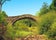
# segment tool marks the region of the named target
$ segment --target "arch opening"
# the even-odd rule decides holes
[[[19,26],[17,27],[23,26],[32,27],[33,26],[37,26],[37,22],[30,19],[24,19],[20,20],[18,22],[18,20],[12,25],[15,26]]]

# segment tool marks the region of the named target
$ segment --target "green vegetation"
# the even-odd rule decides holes
[[[50,6],[49,7],[50,10],[56,10],[56,0],[52,0],[52,2]]]
[[[0,37],[4,36],[4,33],[6,29],[5,27],[7,24],[6,20],[7,16],[5,12],[3,11],[1,12],[0,13]]]
[[[8,24],[7,26],[7,30],[5,36],[10,38],[11,36],[12,39],[16,37],[26,37],[27,35],[38,34],[39,32],[38,28],[39,29],[37,26],[37,23],[31,20],[27,19],[23,19],[21,20],[20,20],[16,22],[15,23],[14,25]],[[30,21],[30,22],[29,23],[29,21]],[[31,26],[30,27],[30,25],[31,25]]]
[[[37,22],[33,21],[29,19],[23,19],[15,22],[14,25],[11,25],[11,23],[9,24],[6,23],[6,17],[8,17],[4,11],[1,13],[0,14],[0,24],[4,23],[6,27],[7,30],[6,31],[4,36],[7,38],[12,38],[12,40],[14,40],[14,38],[19,37],[24,37],[28,35],[36,34],[39,35],[37,34],[42,35],[43,35],[43,34],[47,36],[48,38],[48,39],[52,40],[56,40],[56,7],[55,3],[56,5],[56,0],[52,0],[52,2],[49,7],[45,2],[43,5],[39,12],[39,13],[36,14],[40,14],[36,16],[39,17],[35,19],[38,19]]]
[[[46,5],[42,7],[43,12],[42,10],[41,12],[41,8],[39,13],[38,17],[39,15],[39,21],[38,21],[40,29],[39,35],[40,34],[48,35],[46,36],[51,40],[56,40],[55,36],[56,38],[56,7],[55,3],[56,5],[56,0],[52,0],[52,1],[51,5],[47,7]],[[49,11],[45,11],[44,9],[48,10]],[[46,7],[45,8],[45,6],[46,6]],[[45,12],[46,12],[46,13],[45,14]]]
[[[55,26],[56,22],[55,24],[56,18],[56,11],[52,11],[48,12],[48,13],[41,16],[40,15],[40,19],[41,19],[39,23],[40,29],[40,34],[44,34],[48,36],[48,38],[53,37],[54,36],[55,38],[56,34],[55,36],[56,32],[55,34],[56,30],[55,32],[56,26],[55,28],[56,24]],[[53,27],[54,27],[54,28],[53,29]]]
[[[47,13],[48,11],[48,7],[47,3],[44,2],[41,9],[40,8],[40,12],[38,13],[40,16]]]
[[[7,15],[6,14],[3,10],[2,14],[0,11],[0,23],[7,21],[6,20]]]

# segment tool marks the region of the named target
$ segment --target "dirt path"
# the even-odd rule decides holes
[[[17,38],[14,40],[49,40],[43,35],[31,35],[29,36],[28,36],[24,38]]]

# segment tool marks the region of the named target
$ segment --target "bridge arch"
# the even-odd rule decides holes
[[[29,19],[34,21],[37,22],[36,18],[37,17],[29,14],[25,14],[25,15],[16,16],[12,16],[11,18],[11,16],[7,18],[7,21],[12,23],[13,26],[14,24],[14,23],[20,20],[25,19]]]
[[[12,25],[14,25],[14,23],[20,20],[27,19],[31,20],[36,22],[36,20],[30,17],[25,17],[21,18],[19,20],[19,18],[13,21]]]

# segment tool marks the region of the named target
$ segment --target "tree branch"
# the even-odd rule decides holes
[[[2,0],[2,6],[6,1],[8,0],[4,0],[3,2]]]

